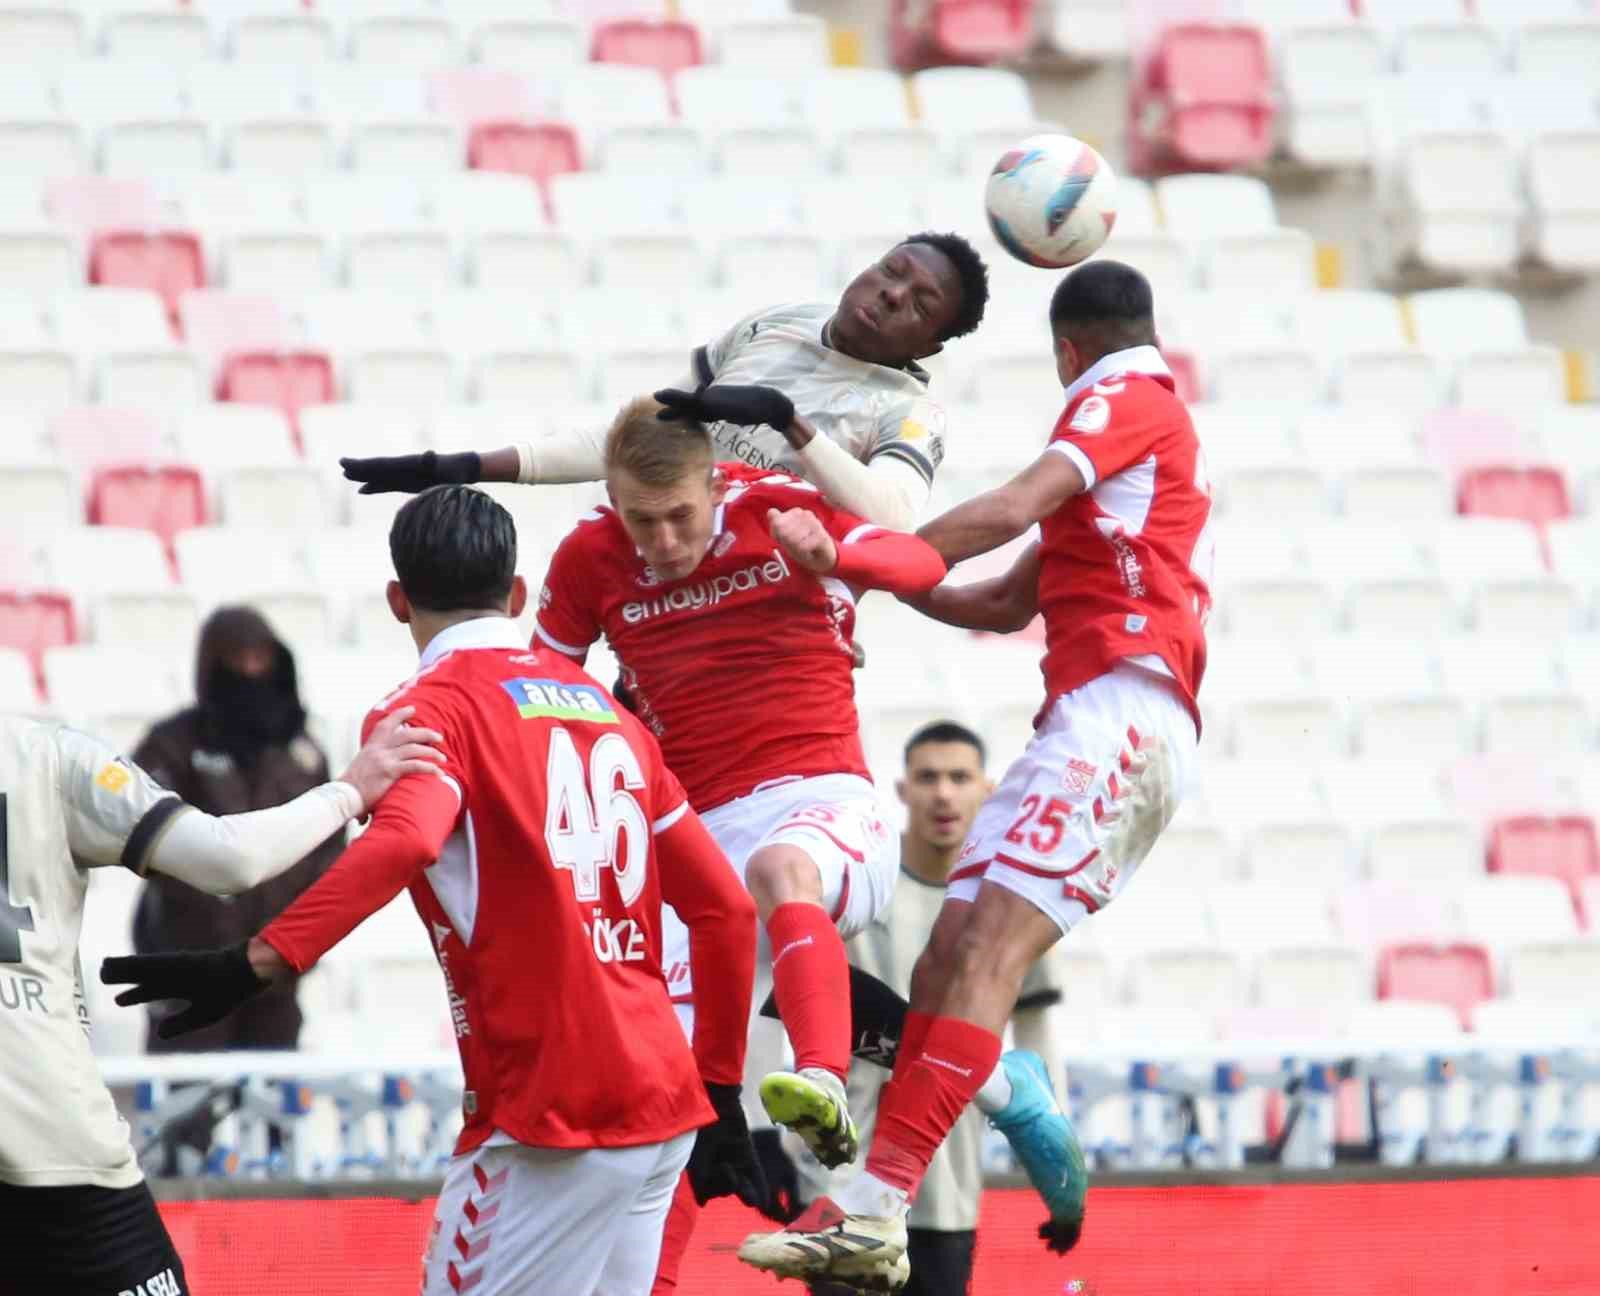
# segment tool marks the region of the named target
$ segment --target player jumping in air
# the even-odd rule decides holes
[[[945,411],[928,394],[928,375],[916,362],[939,352],[944,342],[977,329],[988,299],[987,268],[972,246],[955,234],[919,233],[893,247],[847,286],[837,303],[799,303],[768,308],[741,319],[719,338],[694,350],[691,369],[669,401],[710,426],[718,458],[793,472],[816,485],[831,502],[866,520],[903,530],[915,526],[944,453]],[[555,483],[601,480],[605,475],[604,435],[597,429],[581,429],[494,451],[341,460],[348,478],[364,483],[362,493],[420,490],[434,484],[484,481]],[[763,424],[759,400],[753,407],[746,387],[770,385],[786,395],[799,415],[780,428]]]
[[[445,759],[432,776],[404,778],[376,810],[370,827],[331,870],[241,951],[121,959],[108,978],[136,982],[134,997],[190,999],[186,1025],[213,1021],[275,977],[305,970],[363,920],[408,887],[446,978],[465,1078],[464,1127],[445,1177],[424,1270],[423,1296],[644,1295],[653,1281],[665,1214],[684,1169],[702,1198],[733,1192],[756,1204],[765,1192],[739,1100],[755,952],[755,906],[694,812],[648,731],[564,655],[527,647],[514,619],[526,602],[511,516],[484,493],[455,485],[428,491],[398,511],[389,539],[397,577],[388,587],[389,604],[420,650],[420,670],[368,716],[369,729],[402,704],[439,732]],[[690,926],[697,1007],[692,1051],[670,1004],[659,964],[663,900]]]
[[[432,769],[438,733],[405,724],[413,711],[402,707],[376,728],[344,774],[278,807],[218,818],[199,812],[154,782],[141,768],[87,734],[11,716],[0,717],[0,1218],[14,1243],[0,1290],[113,1296],[135,1290],[188,1293],[184,1270],[136,1161],[127,1127],[95,1067],[77,949],[90,870],[118,865],[140,875],[158,871],[213,895],[235,895],[280,874],[367,811],[401,775]]]
[[[1016,630],[1042,610],[1046,624],[1045,699],[1034,736],[981,810],[950,878],[947,899],[913,976],[911,1001],[893,1077],[884,1089],[865,1169],[833,1200],[821,1199],[786,1231],[749,1236],[739,1254],[755,1267],[784,1275],[825,1275],[872,1289],[894,1289],[906,1246],[905,1212],[932,1156],[1000,1055],[1002,1029],[1027,968],[1063,934],[1118,896],[1176,810],[1196,754],[1212,553],[1209,488],[1201,448],[1156,345],[1150,287],[1136,270],[1116,262],[1095,260],[1064,276],[1050,303],[1053,348],[1067,401],[1043,455],[1011,481],[932,520],[920,533],[952,564],[1004,544],[1039,522],[1043,533],[1006,576],[966,587],[944,586],[908,601],[942,622],[985,630]],[[1086,1185],[1083,1163],[1057,1156],[1061,1143],[1024,1135],[1012,1145],[1052,1212],[1041,1233],[1055,1250],[1071,1247],[1081,1231]],[[1021,1091],[995,1120],[1005,1130],[1026,1113]],[[1041,1133],[1066,1121],[1055,1112],[1033,1125]],[[1106,813],[1121,797],[1123,814]]]

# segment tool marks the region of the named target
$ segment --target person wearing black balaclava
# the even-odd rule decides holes
[[[234,606],[217,609],[202,626],[195,664],[196,704],[156,723],[131,755],[159,782],[194,806],[215,816],[273,807],[329,779],[326,755],[305,731],[306,713],[300,701],[293,657],[262,616],[251,608]],[[328,839],[297,865],[270,881],[224,901],[170,878],[153,874],[144,886],[134,918],[133,941],[136,951],[216,948],[248,937],[281,911],[328,868],[343,848],[343,834]],[[236,1049],[291,1049],[297,1046],[301,1018],[292,981],[274,986],[216,1025],[167,1041],[147,1030],[147,1046],[152,1052]]]

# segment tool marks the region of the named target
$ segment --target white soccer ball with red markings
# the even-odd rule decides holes
[[[1025,139],[998,160],[987,181],[985,199],[987,215],[993,234],[1011,255],[1028,264],[1046,268],[1064,268],[1081,262],[1102,247],[1114,224],[1116,212],[1116,175],[1094,148],[1071,136],[1045,133]]]

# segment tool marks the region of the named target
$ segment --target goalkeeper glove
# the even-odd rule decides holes
[[[157,1034],[165,1040],[215,1023],[270,984],[256,975],[246,954],[247,941],[220,950],[168,953],[107,958],[101,965],[101,981],[108,985],[126,984],[133,987],[116,995],[115,1003],[126,1006],[165,1000],[182,1000],[190,1006],[158,1022]]]
[[[478,482],[481,476],[481,456],[476,452],[445,454],[429,451],[424,453],[387,457],[358,458],[342,457],[339,462],[346,479],[362,483],[359,494],[375,494],[394,492],[417,493],[439,484],[468,484]]]
[[[733,1195],[750,1207],[763,1211],[768,1204],[769,1190],[749,1132],[740,1097],[740,1085],[706,1084],[706,1090],[717,1115],[716,1121],[699,1130],[685,1170],[696,1199],[702,1205],[715,1197]]]
[[[787,433],[795,417],[794,402],[774,387],[757,385],[708,385],[692,393],[674,389],[664,389],[654,393],[655,400],[667,407],[656,416],[665,421],[681,418],[689,418],[704,423],[724,422],[742,426],[767,425],[782,433]]]

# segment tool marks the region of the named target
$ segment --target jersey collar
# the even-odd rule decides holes
[[[1065,401],[1070,404],[1079,394],[1103,379],[1119,373],[1137,373],[1167,378],[1166,386],[1172,387],[1171,373],[1160,352],[1155,346],[1142,345],[1106,354],[1065,388]]]
[[[449,653],[459,649],[496,648],[527,648],[528,638],[513,619],[501,616],[486,616],[457,623],[440,632],[429,642],[420,655],[419,667],[428,667]]]

